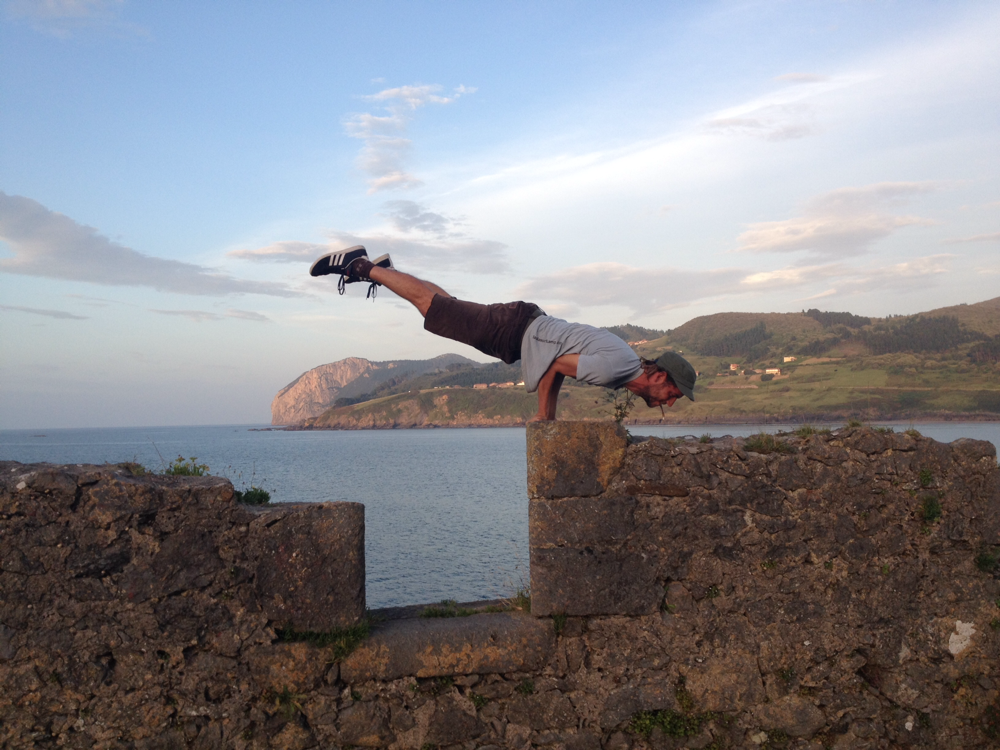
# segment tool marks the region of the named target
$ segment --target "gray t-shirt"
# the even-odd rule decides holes
[[[551,365],[558,357],[568,354],[580,354],[576,379],[591,384],[611,388],[617,388],[638,377],[642,370],[639,358],[623,340],[608,331],[583,324],[573,323],[549,316],[541,316],[532,321],[526,330],[522,340],[522,374],[527,392],[535,392],[541,379]]]

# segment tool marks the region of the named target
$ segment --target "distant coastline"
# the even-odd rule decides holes
[[[783,425],[788,426],[845,423],[852,420],[868,423],[872,422],[901,424],[916,423],[1000,423],[1000,414],[986,413],[936,413],[898,415],[825,413],[800,416],[765,414],[747,414],[736,416],[712,416],[695,419],[628,419],[622,422],[624,426],[739,425]],[[418,429],[472,429],[526,426],[526,421],[517,421],[485,423],[454,423],[436,422],[420,424],[398,424],[391,423],[356,425],[277,425],[267,428],[251,428],[251,431],[340,431]],[[611,421],[605,420],[582,420],[587,421]]]

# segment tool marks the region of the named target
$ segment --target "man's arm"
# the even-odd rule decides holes
[[[528,421],[552,421],[556,419],[556,410],[558,394],[566,375],[576,378],[579,354],[569,354],[560,357],[553,361],[539,382],[537,391],[539,405],[537,414]]]

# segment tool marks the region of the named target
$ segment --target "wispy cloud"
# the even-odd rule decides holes
[[[0,239],[7,241],[15,256],[0,259],[0,272],[87,282],[101,285],[145,287],[167,292],[197,295],[222,296],[233,294],[258,294],[292,298],[299,294],[283,283],[243,280],[213,269],[193,264],[148,256],[112,241],[93,228],[79,224],[63,214],[51,211],[36,201],[22,196],[10,196],[0,192]]]
[[[120,11],[124,5],[124,0],[8,0],[4,5],[5,14],[11,19],[28,23],[35,30],[61,38],[67,38],[84,29],[91,28],[103,28],[118,33],[146,33],[143,29],[133,24],[120,20]]]
[[[226,318],[231,318],[256,322],[271,322],[269,318],[256,312],[231,309],[222,314],[207,311],[193,310],[171,310],[153,309],[150,311],[158,314],[170,316],[183,317],[197,323],[222,320]]]
[[[626,307],[639,315],[672,309],[715,298],[803,290],[822,284],[826,289],[811,298],[891,290],[910,291],[927,287],[933,278],[948,272],[951,255],[937,255],[913,259],[904,263],[862,266],[839,263],[787,267],[771,271],[759,272],[738,268],[693,271],[673,268],[637,268],[618,263],[594,263],[567,269],[530,280],[516,289],[516,294],[546,306],[551,303],[575,308],[614,305]]]
[[[356,161],[359,169],[369,175],[369,194],[383,190],[413,188],[423,183],[405,169],[405,164],[412,149],[412,141],[406,137],[406,130],[415,110],[428,104],[450,104],[463,95],[474,93],[476,88],[459,86],[449,95],[440,94],[442,87],[438,85],[415,85],[389,88],[363,98],[382,105],[383,113],[361,113],[350,116],[345,123],[346,133],[351,137],[360,139],[365,143]]]
[[[623,305],[639,314],[685,306],[701,299],[713,297],[730,290],[737,290],[740,282],[748,273],[742,269],[725,269],[694,271],[671,268],[639,268],[613,262],[602,262],[573,267],[527,281],[515,289],[515,295],[538,302],[545,301],[568,303],[582,307],[609,305]]]
[[[993,242],[1000,242],[1000,232],[993,232],[995,233],[982,234],[961,238],[957,238],[945,240],[944,244],[986,243]]]
[[[852,85],[856,80],[846,77],[837,78],[805,73],[791,73],[778,76],[775,80],[788,84],[775,92],[740,104],[709,116],[703,123],[705,131],[728,135],[754,136],[771,141],[782,141],[802,138],[818,132],[813,104],[814,100],[831,91]]]
[[[63,311],[42,309],[28,307],[12,306],[0,304],[0,310],[13,311],[42,316],[59,319],[85,320],[90,319],[85,316],[81,316]]]
[[[830,80],[829,76],[810,73],[789,73],[781,75],[775,77],[774,80],[793,84],[816,83],[824,82]]]
[[[807,203],[801,217],[778,221],[754,223],[738,237],[739,250],[753,253],[808,251],[816,255],[837,256],[854,256],[867,252],[871,244],[906,226],[932,224],[929,220],[918,217],[890,214],[887,209],[900,204],[914,196],[935,190],[935,184],[928,182],[887,182],[856,188],[842,188],[815,198]]]
[[[384,204],[385,212],[381,214],[389,222],[388,230],[357,233],[334,230],[329,232],[330,243],[315,243],[292,241],[280,241],[258,248],[229,251],[228,256],[256,262],[311,262],[323,254],[355,245],[364,245],[372,257],[387,252],[394,254],[394,263],[419,271],[458,271],[480,274],[504,273],[510,269],[507,247],[504,243],[471,237],[462,230],[464,220],[433,211],[415,201],[395,200]]]

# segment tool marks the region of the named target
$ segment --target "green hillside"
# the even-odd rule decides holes
[[[639,354],[651,359],[668,350],[682,351],[700,373],[693,403],[683,398],[665,415],[638,402],[629,419],[645,422],[810,421],[847,419],[1000,418],[1000,297],[980,303],[932,310],[919,315],[868,319],[845,312],[810,310],[797,313],[723,313],[700,317],[668,332],[624,326],[609,328],[631,337],[634,333],[665,334],[634,347]],[[536,412],[537,401],[520,387],[472,388],[476,384],[502,384],[520,381],[519,367],[497,363],[485,366],[455,364],[443,372],[410,379],[329,411],[307,424],[316,428],[490,425],[519,425]],[[565,419],[612,419],[607,390],[583,385],[568,379],[560,397],[559,416]],[[781,369],[771,376],[766,369]]]

